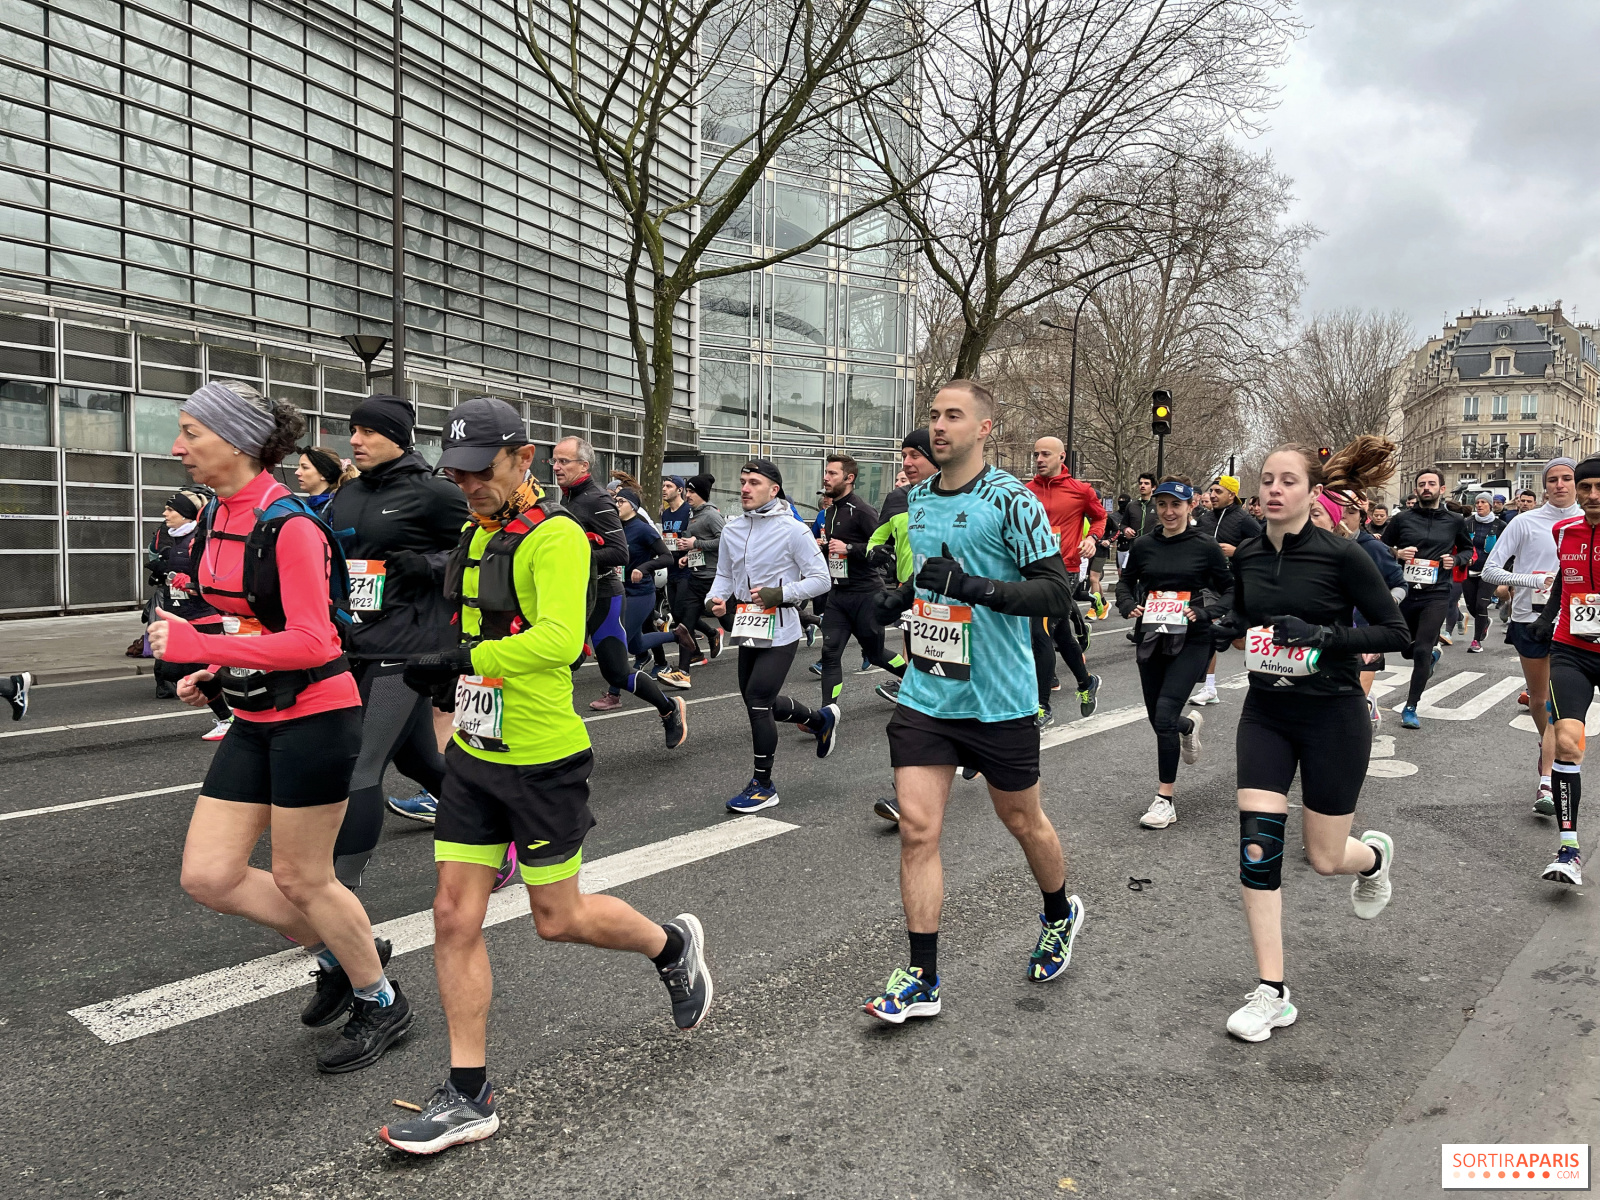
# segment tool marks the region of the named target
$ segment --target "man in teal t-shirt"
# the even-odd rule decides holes
[[[1042,932],[1030,957],[1029,977],[1040,982],[1058,977],[1067,966],[1084,915],[1081,901],[1066,893],[1064,861],[1058,837],[1040,803],[1036,678],[1031,648],[1030,617],[1061,617],[1072,602],[1072,589],[1043,508],[1020,481],[984,463],[983,446],[993,427],[994,400],[987,387],[958,379],[944,386],[932,401],[929,428],[933,460],[940,474],[916,486],[908,497],[908,531],[916,574],[899,589],[879,594],[876,616],[886,625],[906,615],[911,663],[887,730],[900,813],[901,876],[910,945],[910,969],[895,969],[884,992],[865,1003],[867,1013],[892,1023],[938,1014],[937,931],[942,904],[943,876],[939,845],[943,816],[957,766],[983,774],[996,812],[1021,844],[1043,894]]]

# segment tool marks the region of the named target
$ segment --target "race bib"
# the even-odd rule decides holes
[[[350,590],[350,608],[355,614],[382,611],[386,574],[384,560],[358,559],[346,559]]]
[[[729,635],[731,641],[745,645],[770,644],[776,635],[777,617],[777,608],[764,608],[758,604],[750,603],[737,606],[732,628]]]
[[[847,557],[843,555],[835,555],[830,553],[827,559],[830,578],[836,580],[847,579],[849,574]]]
[[[1306,647],[1290,647],[1274,645],[1272,626],[1257,626],[1248,630],[1245,641],[1245,663],[1248,671],[1280,676],[1300,677],[1312,675],[1317,671],[1320,651]]]
[[[1568,632],[1575,636],[1590,639],[1600,639],[1600,594],[1581,593],[1570,596],[1567,601],[1568,617]]]
[[[1418,585],[1430,585],[1437,582],[1439,565],[1438,561],[1419,558],[1413,558],[1410,562],[1403,564],[1402,572],[1404,581],[1409,584]]]
[[[258,620],[248,617],[242,617],[229,614],[222,614],[222,627],[225,634],[232,636],[259,636],[264,633],[264,628]]]
[[[504,710],[503,679],[471,675],[458,677],[453,723],[468,743],[476,748],[502,751],[508,749],[502,739],[502,730]]]
[[[686,555],[686,567],[691,568],[698,568],[705,566],[705,553],[701,550],[690,550]]]
[[[1189,624],[1185,611],[1191,595],[1188,591],[1158,591],[1148,594],[1144,604],[1144,622],[1146,626],[1153,626],[1163,634],[1186,632]]]
[[[180,602],[185,600],[189,597],[189,593],[174,582],[177,572],[168,572],[166,578],[169,595],[174,602]]]
[[[908,629],[912,664],[918,669],[933,675],[962,680],[971,679],[972,611],[971,606],[943,605],[917,598],[911,611]]]

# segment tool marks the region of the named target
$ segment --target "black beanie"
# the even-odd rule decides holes
[[[180,490],[166,501],[166,507],[178,513],[187,520],[195,520],[198,516],[200,509],[193,494]]]
[[[349,416],[350,427],[362,426],[378,432],[403,449],[412,447],[412,432],[415,422],[414,410],[409,403],[394,395],[375,395],[363,400]]]
[[[686,481],[687,488],[709,503],[711,499],[711,493],[715,481],[713,475],[703,473],[689,477]]]
[[[927,461],[932,462],[931,447],[931,436],[927,427],[918,427],[909,432],[902,441],[902,448],[915,448]]]

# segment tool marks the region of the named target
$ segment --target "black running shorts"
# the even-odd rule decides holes
[[[530,886],[554,883],[575,876],[581,867],[583,839],[596,822],[587,803],[594,755],[590,749],[551,763],[522,766],[484,761],[451,742],[446,751],[446,773],[434,831],[435,860],[473,863],[497,869],[502,863],[508,842],[515,841],[522,880]]]
[[[1243,704],[1236,734],[1237,787],[1287,795],[1299,768],[1304,808],[1323,815],[1340,816],[1354,813],[1370,756],[1372,727],[1366,699],[1362,694],[1331,695],[1288,694],[1288,690],[1250,687]]]
[[[201,789],[201,795],[229,801],[298,809],[345,802],[361,745],[362,711],[359,707],[347,707],[283,721],[261,722],[235,717],[214,756]]]
[[[1550,657],[1553,643],[1536,641],[1531,635],[1530,630],[1533,622],[1521,622],[1513,620],[1507,623],[1504,641],[1513,647],[1520,657],[1530,659],[1541,659]]]
[[[1039,780],[1040,736],[1033,716],[997,722],[983,722],[976,719],[937,719],[903,704],[897,706],[886,728],[892,767],[944,765],[975,768],[994,789],[1007,792],[1021,792],[1033,786]]]
[[[1559,642],[1552,644],[1549,659],[1549,703],[1554,719],[1584,721],[1596,687],[1600,685],[1600,648],[1593,652],[1578,649]]]

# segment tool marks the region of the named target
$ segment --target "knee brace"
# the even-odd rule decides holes
[[[1239,813],[1240,827],[1240,881],[1243,886],[1255,890],[1271,891],[1281,889],[1282,853],[1286,814],[1262,812],[1241,812]],[[1249,849],[1253,846],[1260,852],[1260,859],[1251,859]]]

